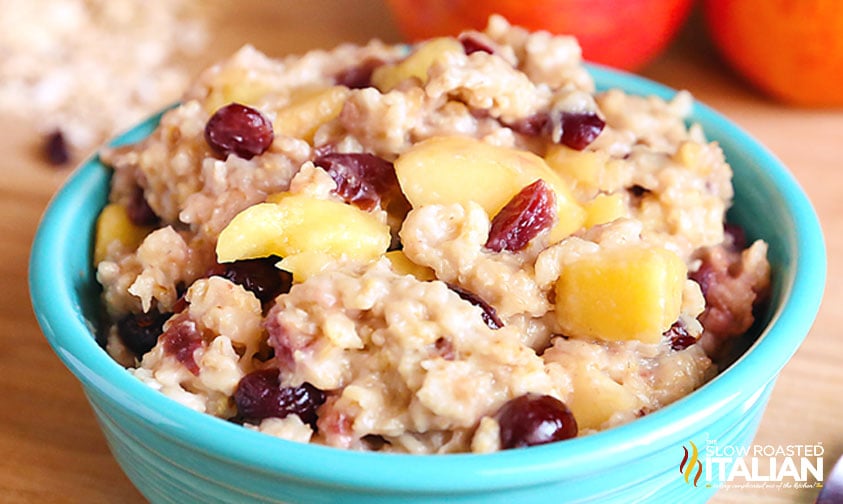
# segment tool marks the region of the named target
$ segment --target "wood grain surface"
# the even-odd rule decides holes
[[[0,503],[139,503],[143,501],[110,454],[80,387],[52,352],[37,326],[29,301],[26,277],[30,245],[40,216],[51,196],[71,170],[58,170],[42,162],[37,150],[38,139],[31,125],[0,116],[0,255],[0,339]],[[827,241],[829,281],[820,314],[804,344],[780,376],[755,442],[774,445],[823,443],[826,473],[843,450],[843,404],[840,393],[843,382],[843,343],[840,339],[843,322],[843,207],[843,111],[791,109],[769,101],[751,90],[716,58],[697,21],[692,21],[669,51],[640,73],[675,88],[685,89],[739,124],[779,156],[800,181],[819,213]],[[274,56],[333,46],[343,41],[364,42],[373,37],[396,43],[401,38],[380,0],[313,0],[305,3],[289,0],[255,0],[225,3],[214,29],[214,40],[207,54],[189,63],[194,71],[248,43]],[[813,502],[817,489],[730,489],[715,496],[714,503],[772,503]]]

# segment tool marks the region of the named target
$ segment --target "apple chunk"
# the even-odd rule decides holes
[[[619,193],[614,193],[610,194],[598,194],[595,198],[584,205],[587,216],[584,226],[587,228],[594,226],[611,222],[619,218],[626,217],[628,212],[624,201]]]
[[[149,226],[139,226],[133,223],[125,207],[116,203],[112,203],[105,206],[98,217],[96,224],[94,254],[94,262],[98,264],[106,258],[109,245],[116,240],[130,250],[136,249],[153,228]]]
[[[678,318],[687,271],[685,263],[674,253],[663,248],[644,246],[635,246],[602,250],[580,257],[563,268],[556,285],[556,317],[566,336],[612,341],[625,340],[637,340],[647,343],[658,343],[662,335]]]
[[[322,200],[303,195],[290,195],[275,203],[262,203],[249,207],[237,214],[220,234],[217,242],[216,251],[219,263],[275,255],[286,257],[307,252],[319,252],[338,258],[369,260],[375,259],[385,252],[390,242],[389,228],[374,216],[353,206],[330,200]]]
[[[567,180],[571,180],[575,187],[584,191],[595,191],[601,188],[601,175],[609,159],[607,154],[602,151],[576,150],[564,145],[554,145],[549,148],[544,159],[553,170]]]
[[[349,89],[343,86],[334,86],[326,88],[300,89],[296,91],[291,98],[291,103],[279,110],[273,124],[273,129],[276,134],[304,139],[311,142],[319,126],[336,118],[341,112],[344,104],[350,93]]]
[[[224,106],[231,103],[238,103],[253,107],[257,106],[270,90],[269,86],[253,75],[245,68],[238,66],[228,66],[223,68],[211,78],[208,94],[204,101],[204,106],[207,111],[212,114]]]
[[[603,424],[611,418],[614,413],[633,411],[640,407],[640,402],[634,394],[615,381],[605,373],[593,367],[589,364],[583,364],[574,368],[572,375],[573,394],[569,406],[573,413],[578,425],[582,429],[600,429]]]
[[[435,272],[430,268],[413,263],[402,250],[396,250],[385,253],[385,256],[394,271],[400,275],[411,275],[422,281],[430,281],[435,280]]]
[[[527,151],[492,145],[473,138],[457,136],[447,136],[427,139],[415,145],[396,159],[394,166],[401,188],[413,208],[431,204],[463,203],[473,201],[481,205],[490,217],[494,217],[502,207],[524,188],[539,179],[543,180],[555,191],[557,204],[557,219],[551,231],[551,242],[557,242],[580,228],[585,220],[585,211],[575,200],[569,188],[559,175],[552,171],[543,159]]]
[[[389,91],[405,80],[412,78],[416,78],[423,84],[427,82],[429,68],[439,60],[446,58],[448,54],[464,54],[462,44],[453,38],[443,37],[430,40],[420,45],[407,57],[397,64],[380,66],[372,73],[372,83],[381,91],[385,93]]]

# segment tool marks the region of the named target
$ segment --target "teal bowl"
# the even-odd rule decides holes
[[[695,104],[691,120],[701,124],[710,138],[719,142],[734,170],[736,197],[729,219],[743,226],[750,238],[762,237],[768,242],[773,274],[772,302],[758,325],[758,341],[727,369],[697,391],[667,407],[628,424],[599,433],[558,443],[481,455],[465,454],[426,456],[355,452],[277,439],[189,409],[149,388],[112,360],[95,340],[99,309],[98,289],[91,266],[94,223],[107,198],[110,171],[94,158],[85,163],[56,195],[43,217],[32,249],[29,277],[33,307],[43,331],[58,356],[81,383],[117,461],[142,494],[153,503],[320,502],[364,503],[473,502],[591,502],[599,504],[641,502],[706,502],[723,483],[704,461],[710,446],[740,448],[750,446],[778,374],[800,345],[816,316],[825,282],[826,258],[821,229],[812,206],[788,170],[761,145],[727,119],[701,104]],[[669,98],[676,92],[644,79],[593,66],[591,70],[600,88],[618,87],[631,93]],[[153,117],[114,141],[119,144],[138,141],[152,132],[159,118]]]

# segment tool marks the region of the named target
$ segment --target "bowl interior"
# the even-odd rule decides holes
[[[776,158],[732,123],[702,104],[696,104],[690,121],[701,123],[709,138],[719,142],[734,170],[736,201],[728,218],[746,229],[748,237],[767,239],[774,278],[770,307],[762,316],[757,343],[731,367],[697,391],[670,406],[624,426],[562,443],[484,455],[467,454],[427,457],[352,452],[284,441],[251,431],[181,406],[146,386],[109,358],[94,340],[100,315],[98,288],[91,265],[94,222],[108,195],[109,170],[94,158],[81,167],[55,197],[42,220],[33,248],[30,269],[31,295],[35,311],[46,336],[59,356],[89,390],[112,399],[120,408],[135,413],[175,443],[229,458],[233,462],[302,477],[329,480],[338,485],[389,485],[409,491],[434,484],[442,488],[492,488],[505,485],[516,477],[522,483],[539,482],[559,477],[560,472],[573,475],[589,471],[599,464],[634,462],[642,451],[676,446],[756,392],[767,387],[801,343],[817,311],[825,279],[825,251],[817,217],[797,183]],[[600,89],[619,87],[631,93],[671,98],[675,91],[647,80],[595,66],[589,67]],[[159,121],[157,115],[115,140],[116,144],[132,143],[149,135]],[[322,462],[312,464],[314,455]],[[417,477],[406,478],[409,470]]]

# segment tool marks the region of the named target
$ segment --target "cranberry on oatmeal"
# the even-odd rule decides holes
[[[272,59],[249,47],[204,72],[149,138],[135,145],[105,150],[101,156],[113,170],[110,199],[97,224],[95,262],[108,320],[106,350],[140,380],[186,406],[283,439],[350,449],[413,453],[487,452],[566,440],[633,421],[694,391],[717,373],[724,353],[747,332],[770,287],[770,270],[763,240],[747,245],[724,219],[732,200],[731,170],[721,150],[696,124],[685,124],[693,99],[683,91],[669,101],[595,89],[574,38],[525,31],[493,16],[485,30],[406,46],[377,42]]]

